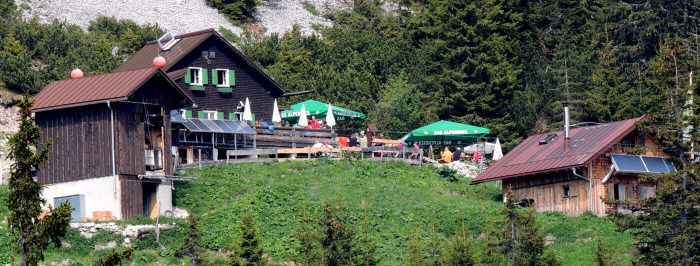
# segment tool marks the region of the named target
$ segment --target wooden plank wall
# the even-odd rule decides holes
[[[96,104],[87,106],[40,112],[36,113],[36,123],[42,130],[41,142],[45,143],[50,139],[53,144],[49,153],[49,161],[41,166],[38,173],[38,179],[41,184],[48,184],[107,176],[111,175],[111,147],[110,112],[106,104]]]
[[[144,126],[141,120],[143,111],[140,105],[129,103],[114,103],[116,115],[115,124],[116,137],[117,135],[116,143],[117,173],[121,175],[138,175],[145,174],[145,160],[144,147],[145,139]]]
[[[580,179],[576,180],[546,184],[537,186],[532,186],[514,189],[513,190],[516,200],[525,199],[534,199],[533,206],[538,212],[549,211],[557,211],[569,216],[576,216],[580,215],[584,212],[590,210],[589,197],[589,186],[588,181]],[[564,197],[564,186],[568,186],[570,190],[570,197]],[[504,190],[508,184],[504,179]]]
[[[245,64],[226,48],[222,44],[215,42],[210,38],[194,50],[170,70],[173,71],[189,67],[200,67],[207,70],[209,84],[204,85],[206,91],[191,91],[189,84],[185,83],[184,77],[177,80],[177,84],[186,91],[194,100],[197,106],[196,108],[191,108],[193,115],[196,119],[197,112],[202,110],[217,111],[225,112],[225,119],[229,119],[229,112],[235,112],[239,102],[244,102],[248,96],[251,106],[252,113],[256,116],[256,120],[271,121],[274,97],[268,90],[262,78],[252,74],[252,70],[248,68]],[[212,85],[212,71],[215,69],[229,69],[235,71],[235,86],[232,87],[233,91],[229,93],[218,92],[216,85]],[[210,51],[215,52],[216,56],[207,60],[201,56],[202,51]]]
[[[140,180],[135,177],[131,176],[124,176],[120,175],[120,187],[122,219],[130,219],[138,215],[144,215],[143,202],[143,198],[142,185]]]

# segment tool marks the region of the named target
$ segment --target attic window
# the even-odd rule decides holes
[[[166,43],[163,47],[163,51],[167,51],[168,50],[178,43],[181,40],[179,39],[174,39]]]
[[[548,134],[543,138],[539,141],[539,145],[543,145],[547,144],[558,135],[555,133],[551,133],[549,134]]]

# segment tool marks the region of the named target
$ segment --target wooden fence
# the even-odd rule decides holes
[[[230,164],[258,162],[264,162],[294,160],[313,160],[320,157],[325,157],[339,160],[350,157],[359,159],[385,162],[392,161],[401,161],[408,164],[417,165],[421,165],[424,154],[422,149],[418,149],[406,147],[397,147],[375,146],[366,148],[352,147],[344,147],[340,146],[337,148],[315,148],[311,147],[295,148],[274,148],[260,149],[230,150],[226,151],[226,160],[203,160],[201,156],[201,148],[198,152],[198,157],[194,163],[177,165],[177,170],[184,170],[188,168]]]

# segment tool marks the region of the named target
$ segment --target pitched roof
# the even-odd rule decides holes
[[[570,129],[570,146],[569,150],[564,150],[564,132],[560,131],[535,135],[529,137],[493,165],[477,176],[471,183],[475,184],[489,181],[542,173],[576,167],[585,166],[620,140],[635,129],[635,122],[645,117],[631,119],[605,124]],[[556,136],[546,144],[540,145],[540,141],[550,134],[556,134]]]
[[[135,91],[155,75],[162,77],[184,97],[189,103],[195,102],[161,70],[155,67],[146,68],[127,71],[116,72],[74,79],[70,79],[55,81],[46,86],[41,92],[34,97],[34,101],[33,110],[38,112],[84,105],[113,100],[125,100]]]
[[[192,52],[201,44],[211,37],[219,41],[244,62],[253,72],[253,74],[259,76],[270,85],[271,90],[275,91],[277,95],[281,96],[285,94],[285,90],[273,79],[261,69],[250,59],[213,29],[207,29],[205,30],[179,35],[173,38],[178,41],[172,47],[165,51],[160,51],[160,47],[156,41],[149,42],[135,54],[125,61],[116,71],[122,71],[153,66],[153,59],[158,54],[166,59],[166,64],[162,69],[167,72],[176,71],[178,69],[170,69],[181,60]]]

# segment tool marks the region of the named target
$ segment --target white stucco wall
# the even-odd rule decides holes
[[[158,211],[161,216],[166,214],[167,211],[172,211],[173,206],[172,203],[172,185],[166,183],[168,182],[163,182],[157,186],[156,194],[157,199],[157,203],[160,207]],[[172,213],[167,213],[170,214]]]
[[[117,195],[115,199],[115,178],[118,179],[117,175],[104,177],[94,178],[48,185],[43,189],[42,196],[47,202],[53,206],[54,198],[81,194],[85,194],[85,204],[86,216],[92,219],[92,215],[94,211],[111,211],[114,216],[118,219],[122,218],[120,207],[120,186],[117,179],[116,187]],[[43,206],[45,209],[49,206]]]

